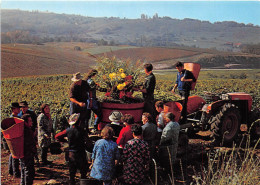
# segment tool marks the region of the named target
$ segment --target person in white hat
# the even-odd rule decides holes
[[[61,142],[67,141],[63,138],[68,137],[69,147],[69,171],[70,177],[69,175],[70,184],[75,184],[75,176],[78,168],[80,171],[81,175],[81,179],[85,179],[88,167],[88,163],[87,162],[85,149],[86,143],[91,144],[87,135],[84,130],[84,129],[79,126],[80,122],[80,114],[75,113],[70,116],[69,121],[68,121],[71,126],[70,128],[66,129],[59,133],[55,135],[55,139]]]
[[[88,83],[84,80],[82,80],[82,77],[80,73],[78,72],[74,74],[73,73],[73,78],[71,79],[73,82],[71,85],[69,93],[69,97],[71,102],[70,105],[70,115],[72,115],[74,113],[80,113],[81,115],[80,119],[81,119],[80,123],[82,128],[86,128],[88,132],[87,113],[87,109],[86,105],[88,98],[89,87]]]
[[[122,113],[117,110],[116,110],[112,112],[111,113],[109,117],[110,122],[111,120],[111,124],[108,126],[111,126],[113,129],[115,133],[115,136],[118,137],[120,132],[123,127],[123,125],[121,121],[122,115],[123,117]]]

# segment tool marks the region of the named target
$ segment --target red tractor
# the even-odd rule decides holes
[[[186,131],[190,135],[194,134],[200,131],[205,131],[210,129],[214,138],[219,141],[223,141],[224,144],[228,144],[232,142],[237,136],[240,130],[241,124],[245,124],[250,125],[249,117],[252,107],[252,99],[251,95],[241,92],[235,93],[229,93],[217,95],[212,93],[206,93],[204,98],[197,96],[193,96],[189,97],[187,109],[188,114],[187,124],[181,125],[181,129]],[[178,121],[180,117],[180,113],[182,108],[181,101],[177,102],[170,102],[166,103],[165,107],[166,111],[174,113],[176,117],[176,121]]]

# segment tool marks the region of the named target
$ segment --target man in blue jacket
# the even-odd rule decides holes
[[[184,67],[183,63],[177,61],[176,68],[178,70],[176,82],[172,90],[172,93],[176,94],[175,93],[176,88],[178,88],[179,92],[179,94],[183,100],[183,104],[182,102],[183,108],[181,114],[182,118],[181,119],[180,124],[185,124],[187,120],[187,106],[188,98],[190,94],[191,86],[192,82],[195,82],[196,80],[193,74],[193,73],[188,70],[184,69]]]

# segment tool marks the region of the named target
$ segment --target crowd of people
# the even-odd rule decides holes
[[[68,142],[69,145],[68,150],[69,180],[70,184],[75,184],[75,176],[78,169],[81,175],[81,179],[85,179],[89,169],[91,177],[103,182],[104,185],[111,185],[113,179],[117,178],[124,184],[135,185],[142,184],[148,174],[152,159],[156,160],[160,166],[168,172],[173,169],[173,165],[177,154],[178,140],[180,128],[179,123],[175,121],[175,115],[170,112],[163,112],[164,102],[160,101],[155,102],[154,93],[156,82],[152,64],[145,64],[144,69],[146,76],[144,84],[142,88],[132,88],[136,91],[142,92],[144,100],[144,112],[142,115],[142,124],[135,122],[133,115],[129,114],[123,114],[117,110],[112,111],[109,117],[111,123],[104,126],[100,132],[101,139],[97,140],[94,145],[89,136],[91,134],[88,124],[92,110],[96,114],[96,118],[94,122],[94,128],[98,131],[98,125],[102,119],[101,107],[96,95],[96,91],[106,92],[108,90],[100,87],[93,81],[98,72],[92,69],[85,78],[79,73],[74,74],[72,80],[73,82],[69,90],[70,106],[70,116],[68,122],[70,127],[58,133],[54,133],[50,109],[50,105],[43,103],[40,108],[41,113],[37,116],[33,111],[28,108],[28,104],[25,100],[19,103],[15,102],[11,104],[12,113],[10,117],[15,117],[23,119],[25,124],[24,131],[24,158],[20,159],[15,159],[10,154],[9,165],[9,174],[21,179],[21,184],[31,185],[35,176],[34,161],[39,162],[36,146],[37,143],[40,150],[41,166],[49,165],[53,162],[47,160],[48,156],[48,151],[52,141],[56,140],[60,142]],[[191,72],[184,69],[182,63],[178,63],[176,67],[179,71],[175,85],[172,92],[178,87],[181,95],[183,96],[184,106],[187,105],[187,99],[190,89],[188,84],[195,80]],[[86,155],[86,148],[93,147],[91,159],[92,163],[88,163]],[[182,115],[182,123],[186,120],[185,109]],[[115,172],[121,167],[120,173]],[[21,173],[19,169],[20,162]]]

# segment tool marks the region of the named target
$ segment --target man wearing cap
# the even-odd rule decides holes
[[[18,102],[15,102],[11,104],[11,110],[12,112],[10,116],[11,118],[14,117],[21,118],[20,114],[19,116],[21,106],[20,106]]]
[[[67,141],[63,138],[68,137],[69,147],[69,166],[70,180],[70,184],[75,184],[75,177],[77,169],[79,169],[81,174],[81,179],[85,179],[86,177],[87,170],[88,166],[86,158],[85,145],[87,144],[91,144],[91,143],[87,135],[83,129],[83,128],[79,127],[80,119],[80,114],[75,113],[70,116],[69,121],[69,125],[70,123],[71,127],[55,135],[55,139],[61,142]]]
[[[10,153],[9,160],[9,167],[8,165],[9,173],[10,175],[14,175],[16,178],[20,178],[21,174],[20,170],[19,169],[19,159],[17,159],[13,158],[11,154]],[[10,116],[11,118],[15,117],[20,118],[18,114],[20,113],[20,108],[21,108],[18,102],[13,102],[11,105],[11,110],[12,112]]]
[[[36,113],[32,110],[29,109],[27,101],[21,101],[19,104],[19,105],[21,108],[21,110],[19,114],[17,115],[20,117],[21,117],[26,114],[29,114],[31,119],[32,119],[32,126],[30,127],[32,130],[34,134],[34,136],[36,143],[38,142],[37,135],[38,130],[37,127],[37,117]],[[39,160],[37,152],[36,151],[35,159],[37,160],[37,164],[39,164]]]
[[[19,104],[19,105],[21,108],[21,110],[19,114],[18,115],[19,117],[23,117],[21,116],[25,114],[30,114],[33,124],[31,128],[33,131],[34,132],[37,127],[37,117],[36,113],[32,110],[29,109],[28,104],[26,101],[21,101]]]
[[[80,119],[81,119],[80,123],[82,128],[86,128],[88,131],[87,114],[87,109],[86,105],[88,98],[89,85],[88,85],[87,81],[81,79],[84,77],[78,72],[78,73],[73,74],[73,78],[71,79],[73,82],[71,85],[69,93],[70,101],[71,101],[70,106],[70,112],[71,116],[73,113],[80,113],[81,115]]]

